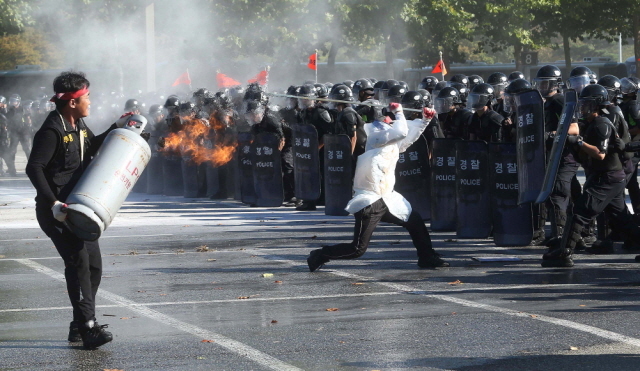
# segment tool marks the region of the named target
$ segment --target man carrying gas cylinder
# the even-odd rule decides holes
[[[102,260],[98,241],[84,241],[72,233],[63,222],[67,217],[65,200],[102,144],[109,132],[124,125],[131,113],[125,114],[105,132],[96,136],[86,125],[83,119],[90,114],[90,83],[83,73],[70,71],[62,73],[54,79],[53,86],[55,94],[51,100],[56,106],[56,110],[49,113],[41,127],[35,135],[32,151],[26,168],[26,172],[37,192],[36,199],[36,215],[40,227],[53,242],[65,265],[65,275],[68,293],[73,309],[73,320],[70,325],[68,340],[72,342],[82,341],[85,349],[94,349],[112,340],[112,334],[104,329],[108,326],[97,324],[95,314],[95,299],[102,273]]]

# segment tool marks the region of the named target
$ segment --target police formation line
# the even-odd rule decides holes
[[[282,102],[256,84],[213,92],[201,88],[185,101],[171,95],[163,105],[151,105],[146,119],[139,115],[140,104],[134,100],[126,101],[125,114],[104,133],[95,136],[82,121],[89,113],[89,82],[81,73],[64,73],[53,82],[55,110],[48,114],[36,135],[26,172],[37,190],[36,211],[41,228],[52,239],[65,262],[69,296],[75,311],[68,338],[81,339],[89,349],[111,341],[111,334],[95,322],[95,299],[101,267],[98,239],[135,182],[138,191],[165,195],[219,199],[234,197],[249,205],[266,207],[295,206],[297,210],[312,210],[324,203],[327,215],[355,215],[354,240],[312,251],[306,261],[312,273],[332,260],[358,258],[365,252],[374,229],[381,220],[406,227],[416,248],[419,268],[432,268],[449,266],[433,248],[424,220],[429,220],[432,231],[455,231],[459,238],[492,238],[498,246],[547,245],[541,264],[546,267],[572,267],[574,251],[582,249],[594,254],[613,253],[615,240],[623,240],[625,250],[635,250],[640,244],[640,225],[624,204],[624,187],[628,187],[635,213],[640,205],[640,191],[637,184],[639,106],[637,102],[638,80],[633,78],[597,77],[585,67],[576,67],[565,82],[556,66],[543,66],[531,85],[520,73],[492,74],[485,84],[479,76],[454,75],[447,83],[427,76],[414,91],[396,80],[362,79],[335,84],[306,84],[288,87]],[[117,200],[81,200],[79,189],[105,175],[91,166],[108,150],[95,151],[103,144],[116,153],[109,163],[122,165],[107,177],[122,189]],[[130,162],[109,140],[117,135],[124,135],[127,130],[148,140],[133,151],[150,158],[148,165]],[[581,186],[576,177],[580,164],[584,170],[587,181]],[[545,229],[547,216],[551,222],[550,236]],[[80,237],[70,229],[90,232]]]

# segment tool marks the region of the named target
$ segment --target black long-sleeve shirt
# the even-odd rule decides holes
[[[36,203],[51,206],[58,200],[64,202],[106,137],[109,132],[116,128],[115,124],[102,134],[95,136],[81,118],[77,121],[75,130],[57,111],[52,111],[34,137],[33,148],[26,167],[26,172],[37,192]],[[84,138],[84,145],[80,146],[79,139],[82,130]],[[80,156],[82,148],[84,155]]]

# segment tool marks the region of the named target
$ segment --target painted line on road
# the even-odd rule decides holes
[[[183,305],[206,304],[217,304],[262,302],[277,301],[310,300],[340,298],[369,297],[395,295],[403,294],[403,292],[393,291],[391,292],[368,293],[352,294],[346,294],[324,295],[322,297],[314,296],[277,297],[265,298],[230,299],[224,299],[201,301],[158,302],[142,303],[135,303],[129,305],[133,306],[168,306]],[[0,313],[15,312],[53,311],[58,310],[68,310],[73,308],[69,306],[67,307],[30,308],[1,309]],[[97,305],[96,308],[115,308],[124,307],[123,305]]]
[[[434,299],[448,302],[472,308],[481,309],[491,312],[499,313],[511,316],[535,320],[569,328],[594,335],[602,338],[631,345],[636,347],[640,347],[640,339],[635,338],[596,327],[575,322],[537,314],[505,308],[454,297],[449,295],[445,295],[432,293],[427,293],[422,296]],[[396,290],[409,293],[414,293],[422,291],[406,285],[382,281],[375,278],[358,275],[338,270],[327,270],[326,273],[363,282],[372,282]],[[274,260],[296,266],[300,265],[301,261],[295,261],[282,257],[270,255],[264,252],[260,251],[247,250],[246,252],[254,255],[258,255],[266,257],[270,260]]]
[[[172,236],[175,234],[151,234],[149,235],[135,235],[113,236],[101,236],[100,239],[117,238],[134,238],[145,237],[168,236]],[[51,242],[50,238],[44,237],[42,238],[20,239],[4,240],[0,240],[0,242],[11,242],[32,241],[48,241],[50,244]]]
[[[276,371],[283,370],[302,370],[294,366],[283,362],[267,354],[245,344],[222,335],[198,327],[171,317],[155,310],[149,308],[142,304],[136,303],[123,297],[104,290],[99,290],[98,296],[118,304],[149,318],[184,332],[189,333],[202,339],[212,340],[218,345],[228,350],[251,360],[260,365]],[[58,281],[65,282],[64,275],[29,259],[18,260],[19,262],[29,267]]]

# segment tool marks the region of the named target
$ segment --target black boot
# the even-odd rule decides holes
[[[322,267],[325,263],[329,262],[329,259],[325,257],[322,253],[322,249],[317,249],[312,251],[307,259],[307,261],[310,272],[313,272]]]
[[[583,226],[575,220],[575,216],[571,216],[568,221],[561,240],[555,245],[550,247],[550,251],[544,254],[542,264],[543,267],[572,267],[574,264],[572,258],[573,253],[576,246],[581,240],[581,233]]]
[[[82,340],[82,336],[81,338],[79,327],[80,329],[81,323],[79,322],[74,321],[70,323],[68,338],[68,342],[81,342]]]

